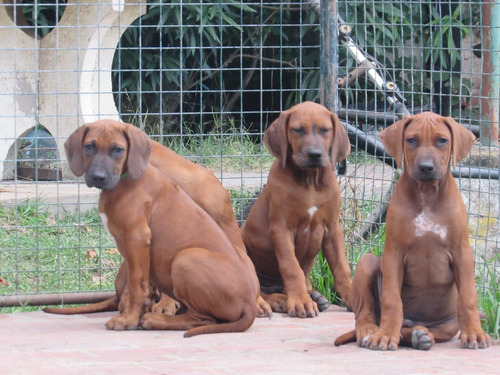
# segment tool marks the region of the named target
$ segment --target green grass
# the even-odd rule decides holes
[[[334,278],[326,260],[322,252],[320,252],[316,259],[310,275],[310,280],[314,289],[319,291],[323,295],[332,303],[338,305],[343,305],[341,298],[337,294],[334,288]],[[385,224],[371,236],[368,240],[357,243],[352,243],[346,242],[346,255],[351,265],[352,274],[354,274],[356,265],[359,259],[366,253],[371,253],[381,257],[381,247],[385,238]]]
[[[249,172],[268,170],[274,159],[260,142],[256,143],[253,135],[243,133],[231,122],[222,126],[217,125],[214,130],[206,134],[185,134],[181,137],[177,135],[172,137],[158,137],[156,140],[175,151],[184,157],[211,170],[238,173],[242,171]]]
[[[22,202],[12,208],[0,207],[0,278],[6,283],[0,286],[0,295],[67,292],[80,291],[113,290],[116,271],[121,261],[121,257],[107,233],[103,229],[97,211],[93,210],[83,215],[68,215],[58,220],[40,200]]]
[[[240,225],[244,222],[249,211],[251,207],[260,194],[261,188],[245,188],[229,188],[227,189],[230,195],[231,200],[236,219]]]
[[[314,265],[309,278],[311,282],[313,289],[317,290],[324,296],[332,303],[338,305],[342,305],[342,301],[340,297],[334,288],[334,279],[330,269],[326,260],[322,252],[316,257]]]
[[[484,265],[485,271],[486,271],[484,276],[479,278],[479,284],[488,285],[484,288],[479,288],[478,292],[478,301],[479,307],[486,317],[486,319],[482,319],[482,323],[483,329],[487,332],[494,338],[499,339],[500,337],[500,282],[498,274],[494,272],[494,263],[498,263],[500,260],[500,254],[497,254],[489,260],[485,260]]]

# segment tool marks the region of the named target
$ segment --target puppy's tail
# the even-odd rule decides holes
[[[43,311],[47,313],[55,314],[68,315],[80,314],[91,313],[103,312],[108,311],[118,311],[118,300],[116,296],[103,300],[103,301],[85,305],[74,307],[52,308],[44,308]]]
[[[239,319],[235,321],[231,322],[214,324],[197,327],[191,329],[184,333],[184,337],[191,337],[202,334],[220,333],[237,332],[242,332],[248,329],[253,323],[255,319],[256,314],[255,307],[253,309],[249,308],[244,309]]]
[[[352,330],[338,337],[334,342],[335,346],[338,346],[353,342],[356,342],[356,330]]]

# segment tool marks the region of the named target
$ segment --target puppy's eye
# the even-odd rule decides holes
[[[93,143],[89,143],[84,145],[84,149],[86,154],[91,154],[95,153],[95,145]]]
[[[114,146],[111,151],[112,155],[116,157],[121,155],[122,154],[124,150],[123,147],[118,146]]]
[[[448,139],[441,137],[436,140],[436,145],[440,147],[441,147],[447,144],[448,143]]]
[[[297,134],[299,135],[303,135],[305,134],[305,130],[302,128],[292,128],[292,131]]]
[[[418,140],[416,138],[412,137],[407,139],[406,138],[406,142],[409,146],[414,147],[418,146]]]
[[[320,128],[319,131],[320,135],[325,135],[329,133],[330,129],[326,128]]]

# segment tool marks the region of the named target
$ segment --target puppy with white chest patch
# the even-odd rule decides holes
[[[115,121],[99,121],[79,127],[68,139],[65,144],[70,168],[76,176],[84,175],[87,185],[101,189],[98,208],[101,218],[125,261],[119,271],[117,293],[120,300],[120,314],[112,317],[105,325],[109,330],[153,329],[186,330],[186,337],[207,333],[230,332],[242,332],[251,326],[257,313],[258,281],[251,261],[246,254],[238,232],[230,238],[231,230],[224,231],[222,227],[208,212],[209,205],[200,206],[168,174],[183,182],[182,173],[164,172],[185,165],[180,158],[159,157],[168,155],[170,151],[152,140],[135,126]],[[171,316],[149,309],[153,299],[152,290],[157,290],[181,303],[186,309],[185,313]],[[220,196],[210,185],[206,183],[202,187],[215,197]],[[199,201],[207,201],[193,192],[196,187],[183,184]],[[234,219],[225,223],[230,225]]]
[[[241,231],[249,255],[255,265],[261,287],[261,294],[275,312],[284,312],[302,318],[316,316],[319,311],[328,308],[328,300],[312,289],[309,277],[316,255],[322,250],[333,274],[336,288],[342,298],[348,303],[351,289],[351,278],[350,269],[346,259],[343,234],[339,221],[340,203],[340,192],[334,169],[337,161],[345,160],[350,151],[350,144],[345,130],[336,116],[321,105],[305,101],[285,111],[267,129],[264,136],[265,145],[276,159],[271,168],[267,182],[261,194],[251,209]]]
[[[381,260],[370,254],[363,256],[357,266],[352,288],[352,306],[356,319],[356,329],[336,339],[336,346],[356,340],[361,347],[378,350],[394,350],[401,344],[427,351],[435,342],[449,341],[460,331],[461,346],[465,348],[486,348],[489,344],[489,337],[481,328],[475,283],[473,255],[468,240],[467,214],[461,195],[449,169],[450,163],[455,165],[469,153],[475,139],[474,135],[451,118],[427,112],[402,119],[383,131],[380,137],[387,151],[404,170],[388,207],[385,249]]]

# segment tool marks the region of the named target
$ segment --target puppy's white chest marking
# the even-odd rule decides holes
[[[316,206],[313,206],[309,208],[308,212],[311,218],[313,217],[315,212],[318,210]]]
[[[318,210],[316,206],[312,206],[308,209],[307,213],[308,211],[311,221],[316,211]],[[305,234],[309,232],[309,226],[306,226],[304,229],[303,233]]]
[[[108,219],[106,214],[104,213],[99,213],[99,215],[104,226],[107,232],[115,244],[116,246],[116,242],[115,239],[110,232],[108,226]]]
[[[425,233],[430,232],[436,234],[444,241],[447,235],[447,230],[445,226],[438,224],[434,222],[423,212],[415,218],[413,222],[415,226],[415,232],[416,236],[423,236]]]

